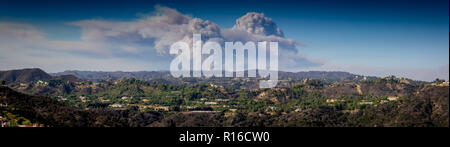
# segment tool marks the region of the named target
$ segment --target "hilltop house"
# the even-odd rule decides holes
[[[398,97],[396,96],[389,96],[387,99],[390,101],[394,101],[398,100]]]
[[[108,106],[110,107],[115,108],[125,108],[125,106],[124,105],[115,103],[116,104],[112,104]]]

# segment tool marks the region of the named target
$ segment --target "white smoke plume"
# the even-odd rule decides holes
[[[265,17],[263,13],[260,13],[250,12],[236,20],[236,24],[234,25],[232,29],[235,30],[240,30],[245,31],[249,33],[254,34],[268,36],[273,35],[281,37],[284,37],[284,35],[280,28],[273,22],[271,18],[269,18]]]
[[[178,41],[192,42],[192,37],[193,33],[201,34],[203,43],[210,41],[220,42],[223,46],[225,41],[235,42],[239,41],[244,43],[248,41],[258,42],[261,41],[274,41],[279,42],[280,70],[315,66],[322,63],[307,58],[299,54],[297,46],[301,46],[301,44],[293,39],[285,38],[283,33],[273,20],[260,13],[250,12],[236,20],[236,24],[231,28],[221,28],[216,24],[210,21],[197,18],[181,13],[174,9],[157,5],[154,12],[129,21],[116,21],[96,19],[84,20],[66,23],[69,25],[76,26],[81,28],[81,40],[68,41],[58,40],[50,40],[46,38],[44,33],[29,24],[13,23],[10,22],[0,23],[0,46],[6,59],[6,53],[11,55],[24,56],[25,60],[17,61],[21,58],[10,59],[12,60],[16,59],[15,63],[20,63],[24,66],[31,65],[45,68],[48,64],[38,65],[39,61],[35,58],[36,61],[30,61],[31,57],[45,58],[45,61],[51,63],[64,63],[51,55],[73,56],[72,61],[77,64],[76,59],[80,59],[79,63],[90,61],[103,60],[96,63],[109,63],[102,61],[116,59],[122,63],[111,63],[110,69],[114,69],[114,64],[120,64],[125,67],[128,62],[140,66],[132,69],[149,70],[167,70],[172,57],[169,53],[170,45]],[[66,70],[69,63],[64,62],[65,64],[48,67],[52,71]],[[89,69],[105,67],[101,65],[90,67],[96,64],[89,64]],[[84,65],[80,65],[77,69],[83,69]],[[72,67],[77,67],[74,63]]]
[[[72,25],[78,26],[82,28],[82,39],[86,41],[99,41],[120,42],[131,45],[150,45],[154,47],[158,53],[166,54],[170,45],[175,42],[180,41],[192,41],[192,33],[201,33],[206,38],[211,39],[220,37],[220,29],[217,24],[215,24],[209,21],[205,21],[198,18],[193,18],[187,15],[184,15],[173,9],[156,5],[156,10],[154,15],[143,17],[137,20],[128,22],[117,22],[97,20],[86,20],[69,23]]]
[[[174,9],[161,6],[156,6],[156,11],[152,14],[133,21],[123,22],[119,22],[100,20],[85,20],[69,23],[82,28],[82,40],[89,42],[104,42],[121,43],[119,51],[128,51],[132,53],[143,52],[142,49],[154,49],[158,54],[167,55],[170,45],[178,41],[192,42],[192,33],[202,34],[202,42],[213,41],[222,43],[226,41],[239,41],[244,42],[251,41],[255,42],[262,41],[275,41],[279,42],[280,55],[283,60],[290,60],[289,66],[293,67],[300,65],[315,65],[320,64],[306,58],[298,54],[297,46],[302,45],[293,39],[285,38],[281,29],[273,22],[271,18],[266,17],[263,13],[250,12],[235,21],[236,23],[233,28],[226,29],[221,28],[216,24],[207,20],[203,20],[199,18],[194,18],[188,15],[182,14]],[[280,64],[288,65],[282,61]]]

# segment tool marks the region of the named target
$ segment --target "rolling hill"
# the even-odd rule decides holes
[[[39,80],[48,80],[52,78],[52,76],[48,74],[44,71],[38,68],[28,68],[26,69],[11,70],[5,71],[0,71],[0,80],[3,80],[7,82],[29,82]]]

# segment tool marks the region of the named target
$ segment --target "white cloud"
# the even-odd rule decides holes
[[[120,58],[107,56],[100,58],[97,56],[87,56],[79,53],[90,54],[101,54],[106,55],[110,53],[102,48],[106,47],[100,43],[94,43],[82,41],[57,41],[44,39],[44,33],[30,25],[18,23],[0,22],[0,69],[2,70],[34,67],[43,69],[49,72],[55,72],[70,69],[99,70],[136,70],[148,68],[148,65],[143,62]]]

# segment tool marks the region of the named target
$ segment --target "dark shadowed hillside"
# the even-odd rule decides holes
[[[42,70],[38,68],[31,68],[29,69],[12,70],[4,71],[0,71],[0,80],[3,80],[7,82],[29,82],[39,80],[47,80],[52,78],[52,76],[51,76]]]
[[[83,81],[77,77],[73,75],[61,75],[53,78],[55,80],[59,80],[69,82],[78,82]]]
[[[99,109],[84,109],[66,105],[48,97],[42,96],[36,96],[28,95],[16,92],[9,88],[0,85],[0,95],[1,113],[5,111],[28,119],[33,123],[37,123],[52,127],[134,127],[141,127],[146,126],[160,118],[160,114],[155,112],[139,113],[132,110],[121,110]]]
[[[113,72],[93,71],[83,71],[73,70],[69,70],[67,71],[56,73],[51,74],[55,76],[66,75],[73,75],[83,80],[90,80],[94,81],[103,80],[114,80],[123,79],[134,78],[142,80],[159,79],[161,79],[171,77],[170,73],[167,71],[149,71],[129,72],[117,71]]]

